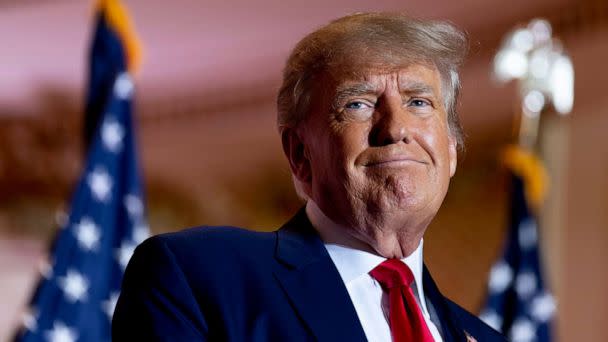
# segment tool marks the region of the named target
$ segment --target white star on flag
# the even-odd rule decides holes
[[[510,284],[513,278],[513,271],[509,265],[503,261],[501,261],[493,266],[491,270],[489,281],[489,286],[490,290],[494,293],[502,291]]]
[[[98,201],[105,202],[109,199],[112,186],[112,181],[109,175],[106,170],[102,167],[96,167],[94,171],[88,175],[87,180],[88,180],[88,184],[94,196]]]
[[[76,271],[71,269],[67,271],[66,276],[58,279],[58,282],[67,300],[73,303],[79,301],[84,301],[87,297],[87,292],[89,287],[89,283],[86,278]]]
[[[119,292],[112,292],[109,298],[106,300],[102,302],[102,307],[103,311],[107,314],[108,318],[111,320],[114,313],[117,302],[119,296]]]
[[[132,219],[140,217],[143,213],[143,204],[141,200],[138,196],[131,194],[127,194],[124,198],[123,202],[125,207],[126,208],[129,215]]]
[[[140,221],[136,224],[135,225],[133,229],[133,239],[136,244],[139,244],[149,237],[149,228],[145,223]]]
[[[133,92],[134,88],[133,82],[132,82],[131,78],[128,73],[124,72],[117,76],[114,86],[114,94],[119,98],[123,100],[130,98]]]
[[[84,249],[88,251],[96,250],[98,246],[100,237],[100,229],[90,218],[85,216],[80,221],[75,227],[75,235],[78,242],[80,246]]]
[[[74,342],[77,340],[78,336],[75,330],[66,326],[66,325],[59,321],[53,323],[53,329],[46,332],[46,340],[50,342]]]
[[[46,279],[50,279],[53,275],[53,271],[52,262],[48,260],[45,259],[40,262],[38,266],[41,276]]]
[[[533,342],[536,338],[536,328],[532,322],[526,319],[517,319],[513,324],[510,335],[513,342]]]
[[[125,133],[124,129],[121,124],[112,118],[104,120],[101,130],[101,134],[104,145],[108,150],[114,153],[118,152],[122,146],[122,141],[124,137]]]
[[[555,301],[551,295],[547,293],[543,293],[532,300],[531,308],[532,316],[538,321],[542,323],[546,322],[553,317],[556,307]]]
[[[498,331],[502,330],[501,329],[502,324],[503,320],[502,317],[492,310],[486,310],[480,315],[480,319],[493,328]]]
[[[515,288],[516,292],[521,298],[526,299],[530,297],[534,292],[537,288],[537,277],[533,272],[529,271],[521,271],[517,276],[515,282]]]
[[[119,247],[116,251],[116,256],[117,260],[121,267],[123,271],[125,270],[131,257],[133,254],[136,247],[136,245],[135,244],[128,241],[123,241],[121,244],[120,249]]]
[[[33,332],[37,330],[37,322],[38,310],[35,308],[29,308],[23,315],[22,319],[22,323],[24,327],[28,330]]]

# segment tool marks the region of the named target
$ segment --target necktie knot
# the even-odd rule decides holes
[[[398,259],[387,259],[371,271],[370,275],[374,278],[385,288],[390,289],[394,287],[410,286],[414,279],[412,272],[407,265]]]

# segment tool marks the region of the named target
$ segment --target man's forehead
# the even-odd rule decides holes
[[[441,91],[439,73],[435,67],[424,64],[411,64],[406,66],[386,68],[382,67],[369,67],[357,70],[348,71],[340,70],[331,72],[331,77],[334,88],[337,92],[345,90],[354,89],[362,91],[380,91],[389,83],[398,85],[400,89],[424,92],[430,92],[437,93]]]

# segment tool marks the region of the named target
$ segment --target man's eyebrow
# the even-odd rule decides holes
[[[351,83],[338,86],[335,92],[334,100],[334,104],[340,104],[347,99],[352,97],[370,94],[377,94],[379,91],[378,86],[371,83],[361,82],[363,83]]]
[[[430,85],[426,83],[422,82],[405,82],[400,85],[401,93],[408,94],[425,94],[436,95],[435,93],[435,89]]]
[[[336,88],[336,97],[353,96],[361,95],[366,94],[374,94],[378,92],[378,86],[371,83],[361,82],[363,83],[350,83],[341,85]]]

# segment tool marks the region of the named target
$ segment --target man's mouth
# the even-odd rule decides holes
[[[392,157],[375,159],[370,160],[363,165],[369,167],[396,167],[414,165],[428,164],[421,160],[407,156],[396,156]]]

